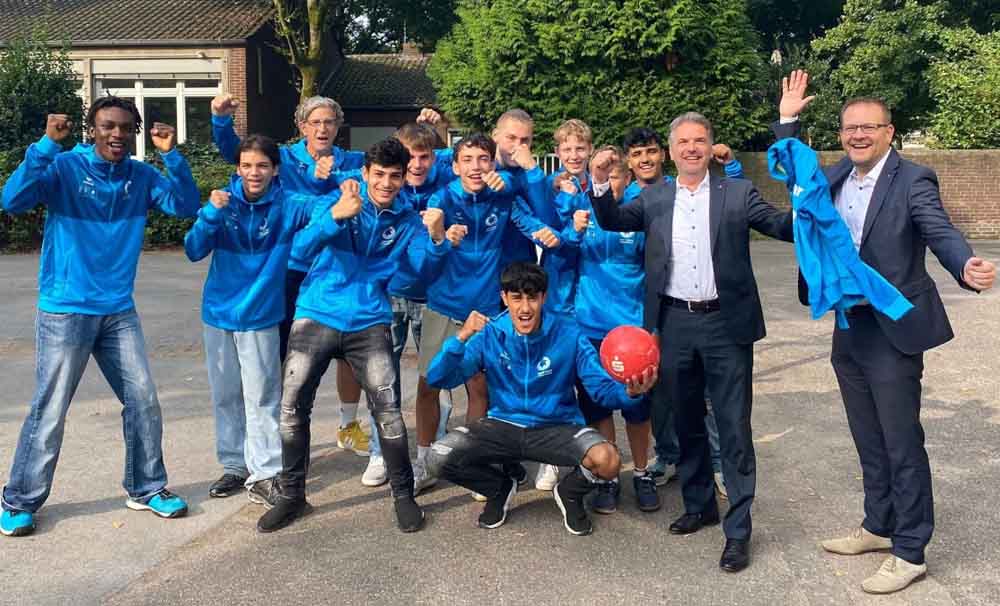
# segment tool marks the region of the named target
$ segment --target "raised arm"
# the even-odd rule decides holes
[[[483,353],[486,338],[481,332],[488,322],[488,318],[474,309],[458,333],[445,341],[440,352],[432,360],[426,377],[429,384],[438,388],[452,389],[461,385],[483,370],[484,366]]]
[[[591,202],[598,225],[606,231],[627,232],[643,232],[645,227],[644,214],[644,203],[642,195],[625,205],[619,205],[615,199],[609,183],[612,159],[615,153],[611,150],[604,150],[595,154],[590,166],[592,179],[594,184],[589,193]]]
[[[186,256],[193,262],[199,261],[207,256],[217,247],[217,236],[219,228],[224,222],[222,211],[229,204],[230,198],[230,193],[225,191],[212,190],[209,201],[198,211],[198,218],[185,236],[184,245]]]
[[[198,188],[189,166],[183,156],[175,148],[175,130],[171,126],[155,122],[150,131],[152,142],[160,154],[166,168],[166,176],[158,174],[151,190],[150,207],[155,206],[168,215],[179,217],[193,217],[197,215],[201,207]]]
[[[920,173],[915,182],[911,185],[908,199],[910,219],[919,231],[924,241],[945,268],[955,279],[962,288],[976,290],[966,282],[963,275],[967,263],[975,254],[963,236],[953,224],[944,208],[940,197],[937,177],[933,170],[920,166]]]
[[[234,129],[234,122],[233,115],[240,103],[231,95],[227,94],[214,97],[211,103],[211,119],[213,140],[223,159],[231,164],[238,164],[236,153],[240,140]]]
[[[24,159],[4,185],[2,193],[2,205],[4,210],[13,214],[19,214],[30,210],[39,204],[53,202],[57,196],[59,184],[55,169],[54,160],[62,148],[60,142],[68,136],[74,126],[66,114],[49,114],[47,118],[46,133],[42,138],[27,149]]]

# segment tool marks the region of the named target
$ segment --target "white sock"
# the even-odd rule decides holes
[[[357,411],[359,406],[359,402],[341,402],[340,414],[341,418],[340,424],[341,428],[345,427],[356,420]]]
[[[592,483],[600,483],[603,481],[587,469],[586,467],[580,466],[580,468],[584,476]]]
[[[634,476],[639,477],[647,475],[647,469],[645,468],[635,468],[633,474]]]
[[[422,446],[418,445],[417,450],[417,460],[420,462],[425,462],[427,455],[430,450],[430,446]]]

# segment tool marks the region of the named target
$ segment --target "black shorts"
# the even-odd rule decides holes
[[[613,409],[606,408],[595,402],[586,391],[582,383],[577,379],[576,387],[578,402],[586,423],[592,425],[613,415]],[[647,394],[638,405],[620,409],[622,416],[628,424],[640,424],[650,420],[651,416],[651,401]],[[590,339],[595,349],[599,352],[603,340],[595,339]]]

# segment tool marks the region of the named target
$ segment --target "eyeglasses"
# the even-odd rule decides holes
[[[888,126],[888,124],[884,124],[866,123],[868,124],[852,125],[845,125],[841,126],[840,131],[841,133],[849,135],[853,134],[859,131],[867,135],[875,133],[878,129],[883,128]]]
[[[333,128],[337,126],[337,121],[330,119],[325,120],[310,120],[306,123],[315,128],[325,127],[329,128]]]

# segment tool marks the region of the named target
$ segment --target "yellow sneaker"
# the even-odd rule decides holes
[[[357,421],[353,421],[345,427],[341,427],[337,433],[337,444],[339,448],[352,451],[359,456],[369,457],[369,438]]]

